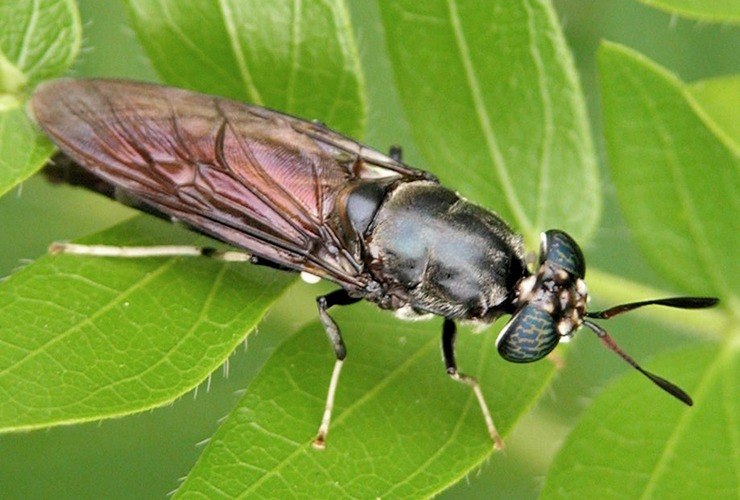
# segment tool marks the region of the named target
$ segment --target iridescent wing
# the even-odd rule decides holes
[[[40,85],[31,102],[31,114],[67,156],[92,173],[152,207],[203,232],[280,265],[322,276],[349,287],[361,286],[362,261],[346,249],[332,219],[338,195],[347,184],[362,179],[433,178],[425,172],[414,169],[317,124],[262,108],[216,97],[158,85],[111,80],[78,80],[64,79]]]

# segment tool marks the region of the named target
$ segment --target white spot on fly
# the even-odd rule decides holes
[[[305,271],[302,271],[300,274],[302,280],[307,283],[310,284],[314,284],[318,283],[321,279],[320,277],[312,274]]]
[[[537,276],[533,275],[519,281],[518,288],[518,297],[517,299],[519,303],[531,301],[531,295],[536,283],[536,277]]]
[[[573,330],[575,326],[571,320],[567,318],[563,318],[557,325],[557,329],[559,334],[563,337],[569,335]]]
[[[490,327],[492,324],[481,320],[473,320],[471,321],[465,321],[464,323],[471,326],[473,334],[477,335],[482,333]]]
[[[410,305],[407,304],[394,311],[394,315],[399,319],[407,321],[422,321],[431,319],[434,315],[430,313],[420,313],[414,310]]]

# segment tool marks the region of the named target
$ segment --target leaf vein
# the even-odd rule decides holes
[[[24,30],[23,39],[21,43],[21,49],[16,64],[18,68],[25,73],[22,69],[30,52],[29,48],[31,44],[30,40],[33,35],[38,18],[38,4],[39,0],[34,0],[33,4],[31,7],[31,12]]]
[[[535,230],[542,230],[544,216],[548,211],[550,200],[545,194],[551,182],[550,173],[552,165],[551,160],[555,125],[554,124],[552,106],[552,97],[549,91],[547,73],[536,39],[537,31],[534,12],[529,0],[522,2],[527,13],[527,25],[529,37],[530,52],[538,78],[538,89],[542,106],[542,117],[543,135],[539,150],[539,180],[537,188],[537,208],[533,226]]]
[[[660,477],[670,473],[669,462],[675,455],[675,451],[681,438],[685,435],[692,420],[697,417],[697,413],[686,408],[674,427],[664,446],[657,462],[640,497],[646,499],[655,497],[654,490],[659,484]],[[724,344],[723,351],[704,372],[694,393],[695,406],[699,407],[703,406],[703,402],[712,384],[718,376],[719,370],[726,362],[732,350],[731,346]]]
[[[518,226],[526,234],[532,234],[534,229],[519,199],[509,174],[509,168],[500,148],[497,137],[486,109],[480,82],[474,67],[458,13],[455,0],[447,0],[448,12],[457,48],[464,70],[475,111],[494,168]]]
[[[437,345],[436,338],[424,344],[422,344],[418,350],[407,358],[404,362],[398,365],[385,376],[379,383],[369,390],[360,398],[356,400],[344,409],[332,422],[332,428],[335,429],[352,414],[386,387],[395,379],[401,375],[407,367],[413,363]],[[309,442],[298,448],[297,448],[279,463],[275,465],[267,475],[261,477],[250,485],[243,493],[245,495],[255,492],[266,481],[273,476],[279,475],[281,470],[285,467],[298,455],[304,453],[307,448],[311,446]]]
[[[94,321],[121,303],[134,292],[160,276],[173,266],[177,259],[172,259],[150,273],[122,292],[112,300],[100,308],[91,315],[79,323],[62,332],[28,353],[27,355],[8,367],[0,371],[0,377],[4,376],[11,372],[37,355],[45,352],[52,346],[60,342],[81,329],[85,325],[93,325]]]
[[[713,255],[711,243],[702,229],[703,225],[697,212],[695,201],[691,195],[691,189],[687,187],[684,177],[681,171],[681,161],[675,154],[675,147],[673,138],[663,121],[661,113],[656,108],[656,103],[637,76],[627,70],[626,74],[633,86],[638,92],[648,112],[652,115],[652,119],[659,137],[664,146],[663,151],[673,182],[674,192],[679,199],[689,235],[693,241],[695,250],[701,264],[708,276],[723,295],[729,297],[731,293],[727,284],[723,278],[719,265],[720,259]]]
[[[254,103],[262,106],[264,103],[259,91],[255,85],[239,40],[237,28],[234,23],[234,15],[228,4],[228,0],[219,0],[219,7],[234,57],[235,57],[238,69],[247,94],[250,100]]]
[[[142,371],[133,375],[118,379],[85,394],[85,396],[74,403],[81,403],[94,397],[101,392],[114,389],[118,386],[134,380],[140,380],[147,374],[154,371],[165,363],[171,363],[170,356],[179,347],[186,343],[195,330],[204,322],[205,311],[207,311],[212,303],[219,287],[223,280],[228,264],[223,264],[219,270],[198,314],[198,320],[193,322],[186,332],[165,352],[159,358],[156,362],[148,366]]]

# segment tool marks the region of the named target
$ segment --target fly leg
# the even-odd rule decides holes
[[[238,251],[222,251],[214,248],[183,245],[145,246],[121,246],[99,245],[87,245],[56,242],[49,247],[49,253],[54,254],[69,254],[102,257],[133,258],[182,256],[202,256],[230,262],[251,262],[256,258],[247,253]],[[253,262],[257,264],[262,262]]]
[[[336,359],[331,378],[325,405],[325,409],[317,435],[313,442],[313,447],[320,450],[325,449],[325,441],[329,428],[336,390],[343,362],[346,356],[346,350],[339,327],[327,312],[330,307],[337,305],[349,305],[357,302],[362,299],[351,297],[343,288],[316,298],[319,316],[334,351]]]
[[[458,372],[455,356],[454,348],[456,336],[456,324],[452,319],[445,318],[443,325],[442,338],[442,350],[447,374],[454,380],[467,385],[471,387],[477,399],[483,415],[487,429],[496,449],[503,449],[504,443],[496,429],[489,409],[486,403],[479,384],[475,378]]]
[[[233,250],[221,250],[211,247],[204,247],[185,245],[143,246],[121,246],[99,245],[89,245],[61,242],[56,242],[49,246],[49,254],[68,254],[101,257],[128,258],[140,258],[184,256],[206,257],[227,262],[247,262],[255,265],[259,265],[287,271],[294,271],[292,269],[254,255],[245,252]]]

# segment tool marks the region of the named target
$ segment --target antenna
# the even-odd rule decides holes
[[[674,297],[672,298],[658,299],[624,304],[615,306],[605,310],[585,313],[585,317],[597,319],[609,319],[617,315],[648,305],[660,305],[670,307],[686,309],[698,309],[712,307],[720,301],[716,298],[700,297]],[[630,356],[620,348],[606,330],[589,320],[585,320],[583,324],[596,333],[603,344],[648,378],[659,387],[689,406],[694,405],[691,397],[684,391],[674,384],[644,369]]]
[[[674,297],[670,298],[658,299],[629,303],[615,306],[601,311],[588,312],[584,315],[589,318],[602,319],[609,319],[617,315],[639,308],[650,305],[659,305],[676,308],[687,309],[698,309],[711,307],[715,305],[719,302],[719,298],[707,297]]]

